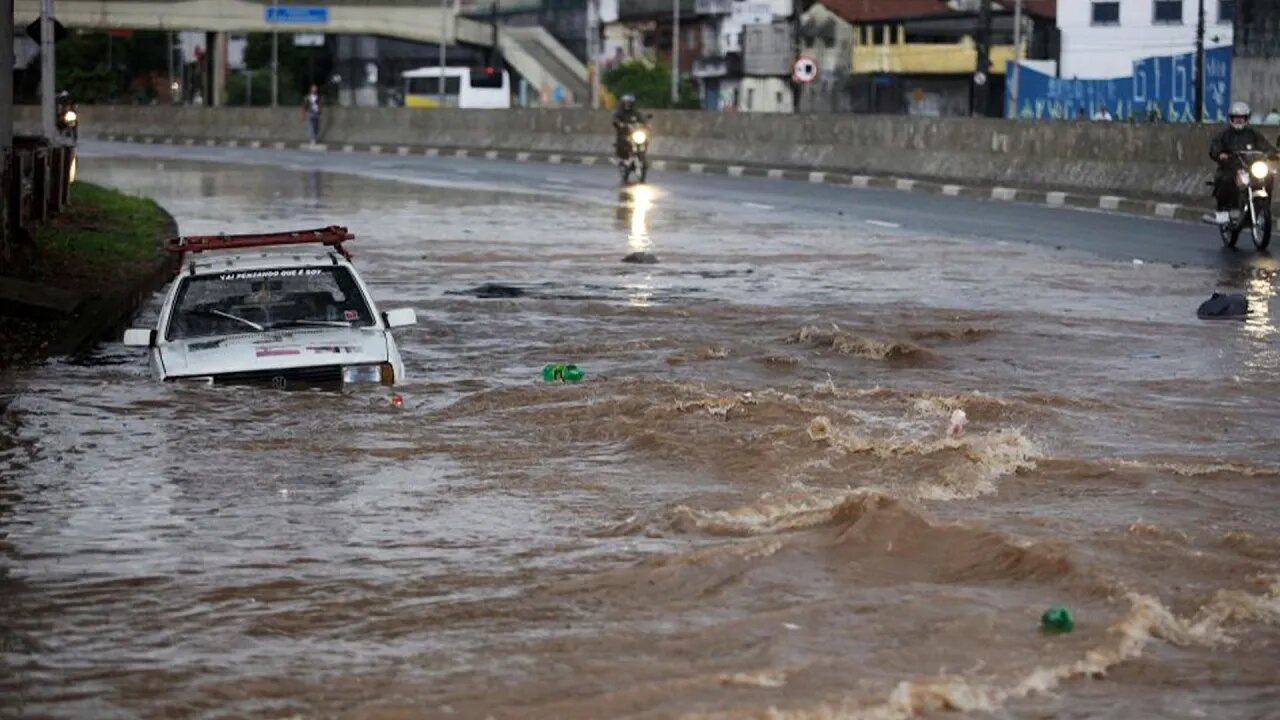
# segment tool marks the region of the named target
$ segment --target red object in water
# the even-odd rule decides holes
[[[350,260],[351,256],[341,243],[354,239],[354,235],[344,226],[330,226],[324,228],[274,233],[227,235],[202,235],[181,236],[170,238],[166,244],[166,249],[171,252],[185,253],[212,250],[236,249],[298,244],[317,243],[332,247],[344,257]]]
[[[402,397],[398,394],[393,394],[391,397],[391,403],[393,406],[398,408],[403,406],[403,401]]]

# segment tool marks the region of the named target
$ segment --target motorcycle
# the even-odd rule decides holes
[[[619,169],[623,185],[630,184],[633,174],[637,179],[642,184],[646,182],[649,165],[647,154],[650,136],[648,126],[640,125],[630,125],[627,130],[626,154],[619,161]]]
[[[1218,225],[1221,239],[1225,247],[1234,249],[1243,230],[1248,227],[1254,247],[1261,251],[1269,247],[1273,226],[1271,190],[1277,169],[1267,154],[1260,151],[1249,150],[1232,153],[1231,160],[1235,166],[1235,179],[1237,198],[1226,222],[1220,223],[1215,218],[1214,223]]]
[[[74,144],[78,139],[78,115],[75,104],[61,105],[57,110],[56,119],[56,125],[59,132],[69,136]]]

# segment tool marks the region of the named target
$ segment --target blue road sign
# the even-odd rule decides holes
[[[327,24],[329,20],[329,9],[325,6],[264,6],[265,21],[269,23],[298,24]]]

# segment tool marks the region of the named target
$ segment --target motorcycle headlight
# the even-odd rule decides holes
[[[379,365],[357,365],[343,367],[343,384],[370,383],[379,383],[381,380],[381,369]]]
[[[73,111],[67,111],[64,115],[64,122],[71,123],[75,122],[78,118],[77,114]]]
[[[647,133],[643,130],[637,130],[632,133],[632,141],[637,144],[644,144],[647,140]]]
[[[1267,162],[1263,161],[1255,161],[1250,168],[1250,172],[1254,178],[1261,180],[1266,179],[1270,172],[1270,168]]]

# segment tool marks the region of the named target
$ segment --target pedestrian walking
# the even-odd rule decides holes
[[[321,108],[321,99],[319,94],[317,85],[310,85],[310,91],[304,99],[303,111],[307,124],[310,144],[314,146],[318,142]]]

